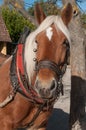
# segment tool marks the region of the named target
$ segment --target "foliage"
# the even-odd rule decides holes
[[[34,29],[34,26],[31,24],[32,23],[27,20],[16,11],[17,10],[12,9],[12,10],[8,8],[4,8],[3,6],[2,11],[2,15],[6,24],[7,27],[10,35],[13,42],[16,43],[18,40],[20,36],[21,32],[22,32],[24,27],[27,26],[32,30]]]

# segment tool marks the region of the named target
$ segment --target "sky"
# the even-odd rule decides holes
[[[78,4],[80,8],[81,9],[83,9],[81,11],[86,13],[86,0],[83,1],[85,2],[79,3]],[[26,8],[30,6],[36,1],[38,0],[24,0]],[[3,0],[0,0],[0,5],[2,5],[3,4]]]

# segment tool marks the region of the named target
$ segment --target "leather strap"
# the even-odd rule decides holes
[[[37,67],[38,71],[43,68],[48,68],[55,72],[56,73],[56,77],[57,76],[63,75],[64,72],[60,69],[60,65],[57,65],[55,62],[47,60],[43,60],[42,62],[42,60],[38,62],[38,66]]]

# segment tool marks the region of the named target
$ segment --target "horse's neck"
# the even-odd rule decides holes
[[[12,56],[8,57],[10,58],[6,58],[3,62],[1,62],[0,66],[2,69],[2,67],[10,62],[11,62],[12,58]]]
[[[3,62],[0,67],[0,72],[4,70],[5,72],[5,70],[9,70],[10,69],[11,59],[12,61],[12,56],[11,56]]]

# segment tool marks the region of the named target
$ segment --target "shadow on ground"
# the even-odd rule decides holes
[[[51,129],[56,130],[68,130],[68,127],[69,115],[70,114],[66,113],[61,109],[54,108],[53,112],[49,120],[47,130],[53,130]]]
[[[64,112],[62,109],[60,109],[54,108],[53,112],[50,118],[48,123],[47,130],[68,130],[68,126],[69,114]],[[26,130],[24,129],[17,129],[20,130]]]

